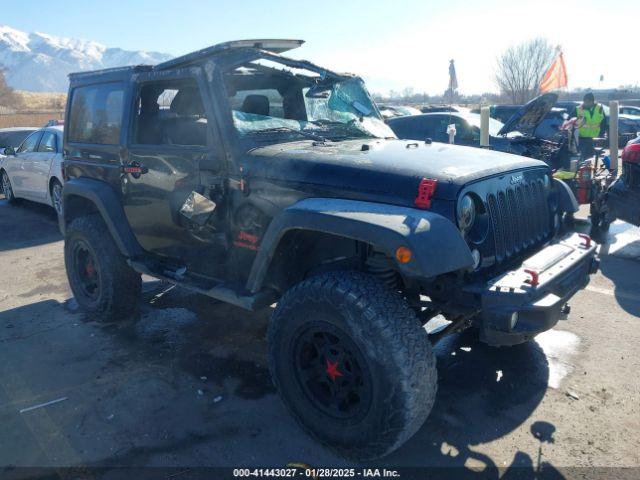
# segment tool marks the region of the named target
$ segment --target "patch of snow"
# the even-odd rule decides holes
[[[618,257],[640,260],[640,228],[634,226],[619,220],[611,224],[607,241],[607,244],[602,247],[602,251]]]
[[[580,338],[576,335],[567,331],[552,329],[535,336],[535,340],[543,351],[547,359],[549,372],[548,385],[552,388],[556,389],[560,388],[561,382],[567,375],[573,371],[574,367],[572,362],[572,358],[577,352],[578,347],[580,343]]]
[[[97,42],[93,41],[55,36],[40,32],[28,33],[6,26],[0,26],[0,64],[7,69],[6,78],[8,84],[17,89],[35,91],[52,91],[63,92],[67,90],[68,84],[67,75],[72,72],[92,70],[141,64],[156,64],[172,58],[170,55],[156,52],[136,51],[129,51],[118,48],[109,48]]]

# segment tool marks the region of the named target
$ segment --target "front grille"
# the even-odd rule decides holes
[[[542,180],[524,183],[487,195],[486,203],[492,229],[496,261],[500,262],[512,256],[547,237],[551,229],[548,204],[545,197],[544,186]]]

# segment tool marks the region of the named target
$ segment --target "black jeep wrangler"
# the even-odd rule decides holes
[[[553,180],[545,163],[514,155],[435,143],[397,140],[384,122],[360,78],[280,55],[303,42],[288,40],[253,40],[223,43],[153,66],[138,66],[72,74],[65,122],[64,203],[65,261],[69,282],[80,307],[96,317],[122,318],[137,308],[143,272],[251,311],[277,303],[268,332],[270,369],[284,402],[306,431],[343,455],[354,458],[380,457],[399,447],[420,428],[433,406],[437,382],[433,344],[445,335],[476,325],[482,340],[497,346],[519,344],[552,327],[567,312],[566,301],[585,285],[598,265],[590,237],[563,232],[563,215],[576,211],[575,198],[563,183]],[[425,324],[440,314],[449,321],[438,330]]]

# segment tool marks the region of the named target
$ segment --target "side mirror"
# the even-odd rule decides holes
[[[10,147],[6,147],[3,152],[5,156],[15,156],[16,154],[14,147],[8,146]]]

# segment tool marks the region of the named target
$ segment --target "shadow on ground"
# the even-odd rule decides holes
[[[281,406],[270,379],[266,361],[266,331],[270,310],[252,314],[160,282],[145,282],[140,314],[134,317],[111,323],[103,323],[80,314],[72,298],[63,305],[52,300],[36,303],[0,313],[0,325],[7,326],[19,319],[40,318],[53,310],[62,308],[75,321],[100,333],[102,347],[80,353],[71,340],[65,345],[63,336],[57,338],[57,349],[74,352],[75,357],[64,362],[99,361],[98,378],[134,370],[142,364],[163,374],[163,384],[153,394],[153,401],[146,409],[144,422],[167,434],[173,441],[141,446],[133,433],[137,425],[123,425],[124,430],[129,432],[129,444],[100,460],[87,462],[94,467],[142,466],[156,455],[174,455],[179,465],[189,464],[193,459],[179,457],[186,448],[196,447],[201,451],[223,439],[230,459],[243,458],[247,449],[260,445],[259,439],[269,425],[287,437],[279,439],[287,455],[295,455],[299,445],[310,443]],[[437,347],[439,386],[437,401],[427,422],[409,442],[386,458],[362,466],[430,467],[469,478],[523,478],[556,470],[523,452],[516,452],[511,465],[496,465],[492,459],[475,451],[474,447],[503,436],[525,423],[545,395],[549,377],[549,368],[543,352],[536,342],[509,348],[496,349],[478,343],[472,331],[444,339]],[[243,422],[220,429],[216,409],[203,411],[197,404],[198,395],[208,398],[213,406],[219,398],[231,410],[242,409],[243,418],[262,418],[265,407],[270,413],[262,420],[265,425],[248,434]],[[302,459],[311,465],[347,465],[345,461],[312,444],[310,455]],[[140,386],[128,384],[138,378],[124,378],[111,388],[114,400],[132,402],[124,391],[136,392],[137,401],[141,402]],[[551,443],[554,426],[533,424],[530,432],[541,444]],[[33,334],[27,331],[6,334],[0,341],[18,341]],[[283,466],[283,460],[257,456],[259,465]],[[143,421],[136,417],[134,405],[120,407],[132,409],[131,418],[119,416],[130,424]],[[85,403],[99,402],[104,409],[109,397],[86,398]],[[198,386],[198,392],[180,392],[186,383]],[[176,419],[170,418],[174,408],[193,409],[188,415],[176,411]],[[44,370],[59,368],[45,360],[39,363]],[[45,333],[57,325],[45,325],[40,328]],[[97,407],[83,405],[88,410]]]
[[[22,200],[14,205],[9,204],[0,194],[0,231],[4,237],[0,243],[0,251],[4,251],[41,245],[61,240],[62,236],[59,230],[55,211],[49,206]],[[15,222],[18,212],[21,224],[18,229]]]

